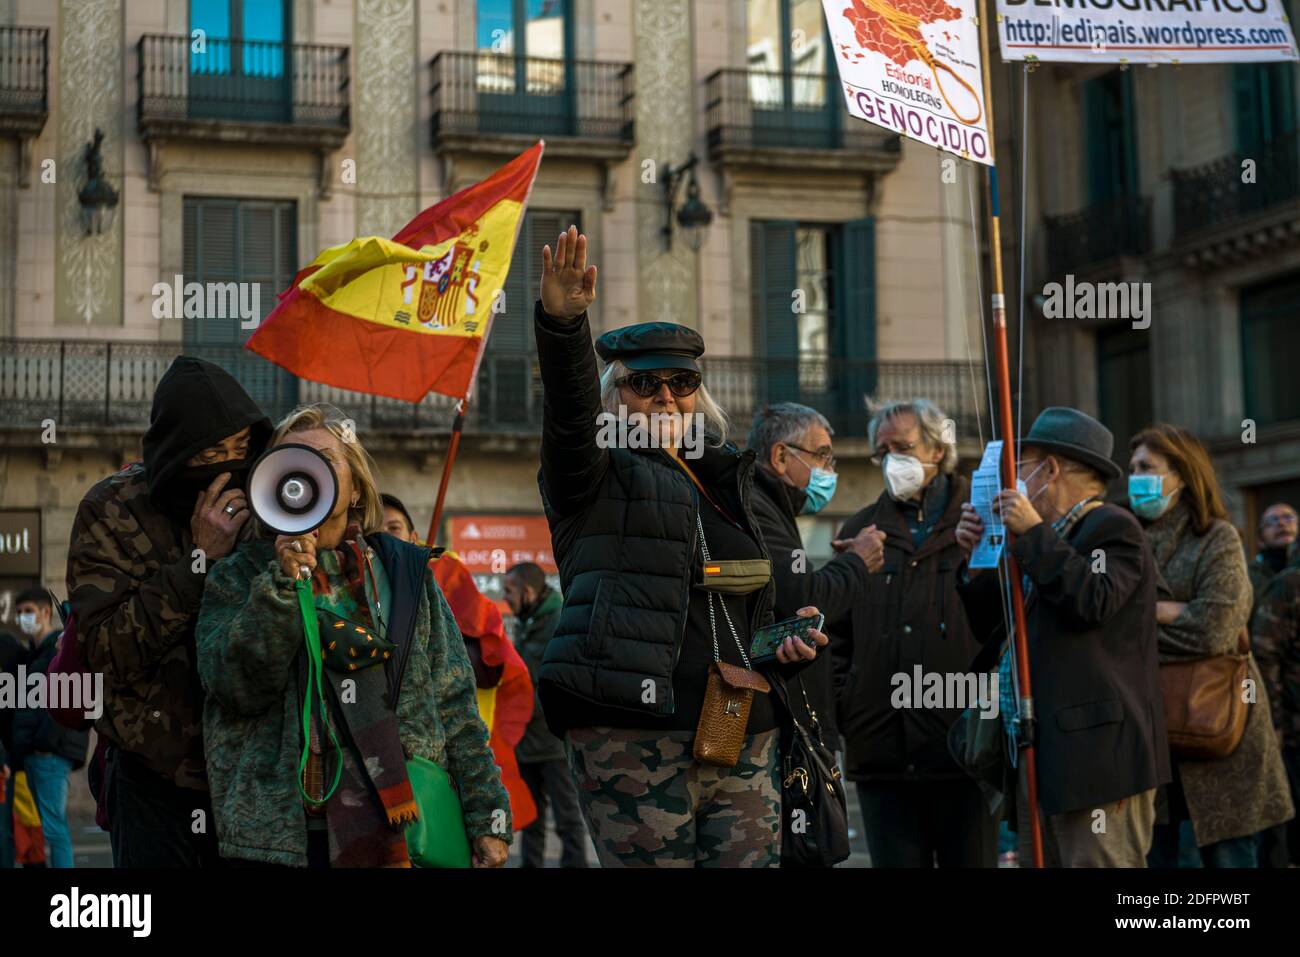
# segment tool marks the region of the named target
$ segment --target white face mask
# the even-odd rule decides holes
[[[888,453],[883,464],[883,472],[887,490],[890,496],[896,500],[901,501],[909,499],[925,485],[925,472],[923,464],[913,456]]]
[[[1046,489],[1045,485],[1032,495],[1028,494],[1027,479],[1018,477],[1016,483],[1018,493],[1026,497],[1031,503]],[[1042,468],[1046,461],[1044,458],[1036,468],[1029,473],[1029,478],[1033,477]]]
[[[36,636],[39,629],[36,613],[32,612],[17,614],[17,622],[21,630],[26,634],[30,636]]]

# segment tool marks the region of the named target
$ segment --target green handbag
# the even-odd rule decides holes
[[[407,760],[406,769],[418,812],[418,820],[407,825],[404,831],[410,861],[414,867],[433,868],[471,868],[471,851],[464,825],[463,811],[459,798],[447,772],[435,762],[416,756]],[[307,762],[312,691],[320,698],[320,714],[327,715],[320,676],[323,655],[320,642],[314,597],[307,582],[300,579],[295,583],[304,623],[304,636],[308,651],[309,678],[304,705],[304,747],[297,780],[303,797],[314,804],[325,803],[311,800],[302,787],[303,773]],[[342,767],[341,746],[330,723],[325,724],[336,753],[336,773],[324,799],[328,799],[338,785]]]
[[[412,866],[428,868],[471,868],[471,849],[465,830],[461,804],[447,772],[435,762],[416,756],[407,761],[406,768],[418,809],[419,820],[405,826],[405,837]]]

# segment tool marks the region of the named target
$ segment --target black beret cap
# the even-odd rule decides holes
[[[618,359],[631,370],[680,369],[700,371],[697,359],[705,350],[703,339],[697,331],[681,325],[663,322],[647,322],[624,327],[606,332],[597,339],[594,350],[607,363]]]

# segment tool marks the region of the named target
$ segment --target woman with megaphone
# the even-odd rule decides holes
[[[430,551],[383,533],[383,511],[370,460],[341,411],[318,404],[297,409],[278,425],[267,453],[254,465],[247,487],[258,535],[211,569],[196,633],[199,672],[206,692],[203,729],[221,855],[236,863],[297,866],[502,866],[511,834],[508,802],[477,707],[473,669],[451,611],[429,568]]]

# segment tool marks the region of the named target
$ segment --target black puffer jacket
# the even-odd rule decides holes
[[[535,331],[545,399],[539,482],[561,580],[564,606],[540,670],[539,691],[549,728],[560,737],[570,728],[605,722],[611,708],[627,715],[622,727],[644,727],[646,717],[674,715],[673,673],[684,637],[697,542],[696,519],[700,495],[690,479],[660,450],[605,449],[598,446],[599,380],[587,316],[565,323],[546,316],[538,301],[535,312]],[[729,447],[709,450],[691,466],[707,486],[713,476],[732,481],[750,531],[762,543],[750,502],[755,456]],[[770,581],[757,595],[751,629],[773,621],[774,586]]]
[[[18,710],[14,718],[12,763],[15,769],[21,769],[26,758],[35,753],[56,753],[72,762],[74,768],[81,768],[85,763],[90,732],[70,729],[59,725],[43,707],[26,707]],[[32,659],[26,665],[27,675],[45,674],[56,653],[61,630],[49,632],[34,651]],[[88,711],[91,703],[86,701]]]

